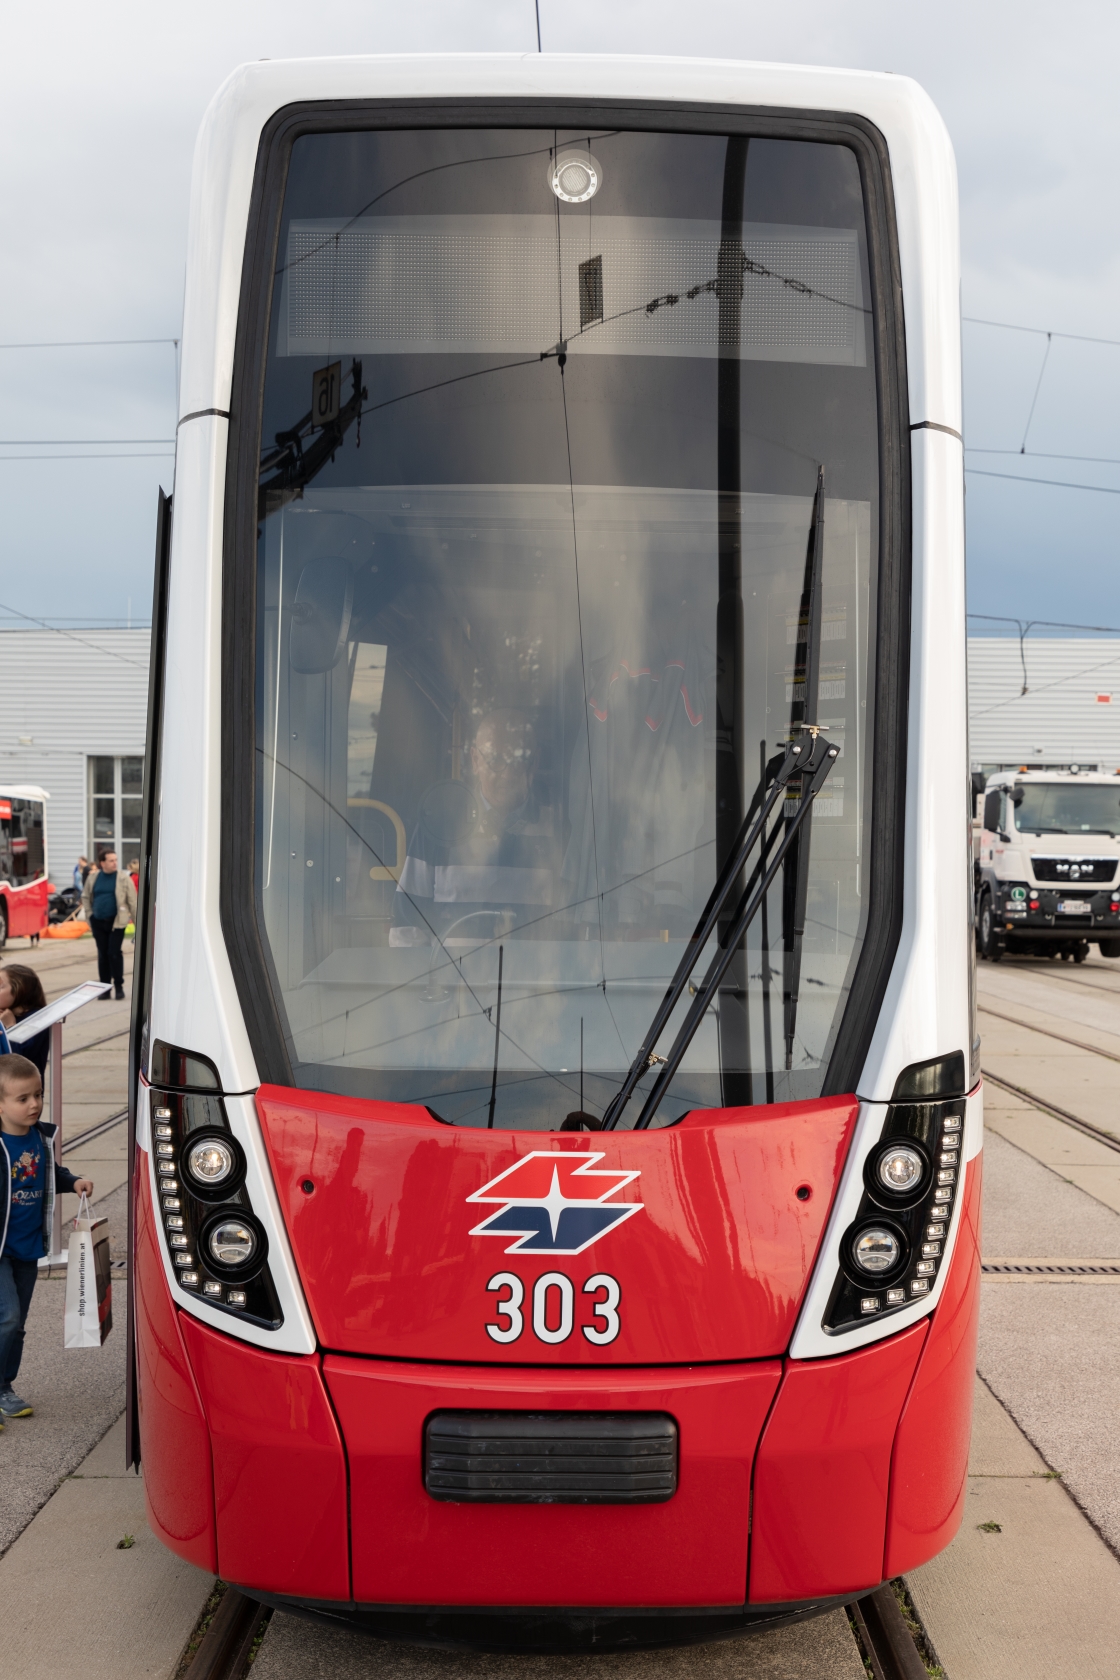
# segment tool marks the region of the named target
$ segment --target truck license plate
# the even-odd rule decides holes
[[[1085,900],[1076,899],[1074,900],[1061,900],[1058,904],[1058,910],[1059,914],[1085,916],[1091,914],[1091,905]]]

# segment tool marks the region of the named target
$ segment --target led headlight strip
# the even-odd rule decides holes
[[[824,1315],[823,1329],[834,1332],[897,1312],[931,1293],[946,1253],[946,1243],[961,1176],[965,1101],[955,1099],[943,1102],[898,1104],[889,1108],[880,1141],[869,1151],[863,1174],[863,1192],[854,1218],[840,1238],[838,1275]]]
[[[251,1210],[245,1188],[246,1164],[242,1148],[230,1131],[221,1097],[153,1089],[151,1093],[151,1136],[163,1232],[178,1284],[214,1306],[272,1330],[280,1326],[283,1314],[268,1267],[268,1240],[263,1226]]]

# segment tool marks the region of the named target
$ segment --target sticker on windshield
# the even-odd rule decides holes
[[[602,1152],[574,1155],[535,1150],[466,1198],[467,1202],[501,1204],[469,1233],[514,1238],[504,1252],[579,1255],[607,1233],[640,1211],[645,1204],[611,1199],[640,1175],[639,1170],[595,1169],[594,1163],[604,1159]]]

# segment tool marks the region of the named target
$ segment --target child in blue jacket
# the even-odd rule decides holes
[[[48,1251],[56,1195],[61,1192],[93,1194],[93,1181],[77,1177],[53,1160],[54,1125],[40,1120],[43,1104],[42,1085],[38,1069],[25,1056],[0,1053],[0,1136],[4,1187],[0,1210],[0,1430],[8,1419],[31,1416],[33,1408],[15,1394],[13,1387],[21,1362],[25,1325],[38,1272],[38,1261]]]

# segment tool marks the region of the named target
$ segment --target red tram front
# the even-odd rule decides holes
[[[938,1552],[961,1520],[976,1332],[981,1119],[971,1006],[955,174],[946,134],[922,91],[902,78],[697,61],[505,57],[260,63],[237,73],[213,102],[196,153],[174,503],[161,509],[135,1030],[132,1455],[143,1462],[151,1526],[173,1550],[259,1597],[408,1638],[542,1650],[681,1642],[797,1617],[853,1598]]]

